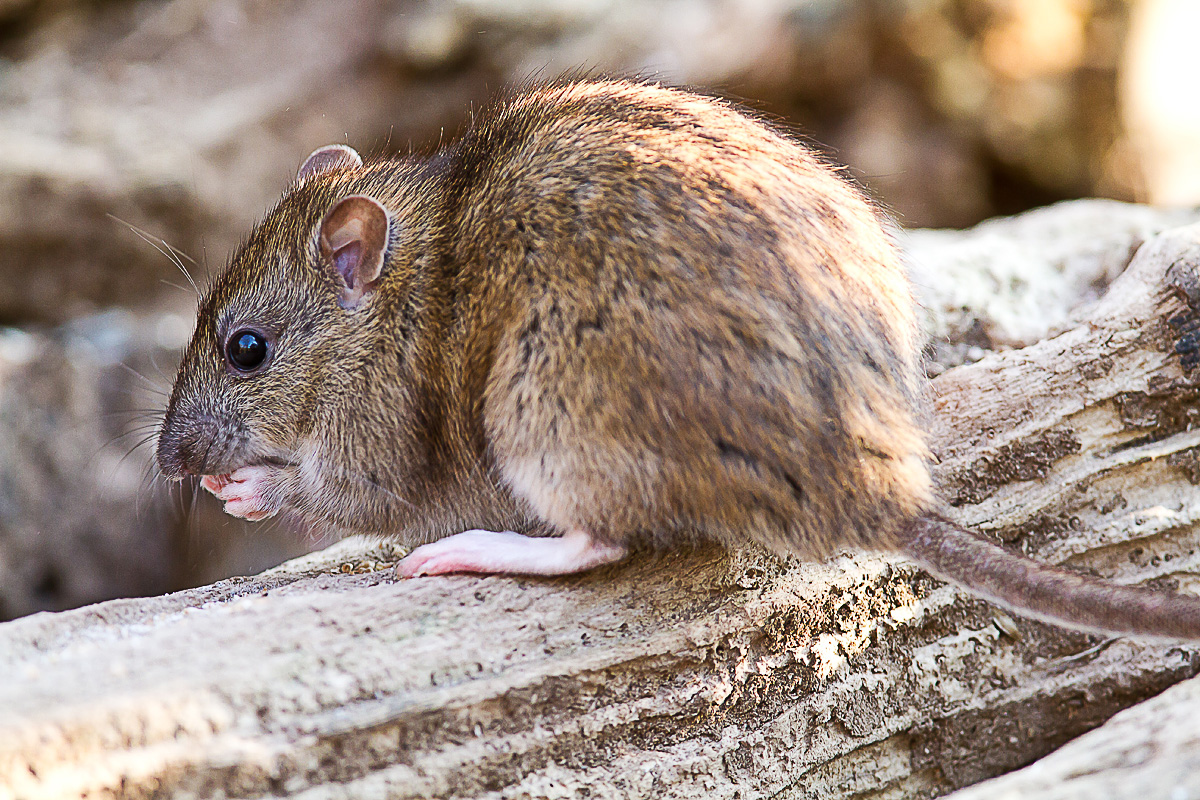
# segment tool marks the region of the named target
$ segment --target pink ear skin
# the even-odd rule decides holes
[[[353,149],[344,145],[330,145],[318,149],[309,155],[298,171],[296,181],[302,182],[320,173],[334,169],[354,169],[362,166],[363,162],[358,153]]]
[[[348,309],[355,309],[374,288],[374,284],[380,276],[389,241],[389,221],[386,209],[376,199],[363,195],[353,195],[340,200],[326,215],[321,225],[319,244],[321,258],[341,285],[341,304]]]

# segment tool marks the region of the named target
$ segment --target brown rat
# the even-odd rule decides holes
[[[621,559],[636,542],[669,549],[685,541],[714,540],[734,548],[750,540],[778,552],[820,559],[846,546],[903,551],[940,575],[1024,613],[1087,629],[1200,639],[1200,601],[1097,581],[1015,556],[940,518],[915,413],[922,380],[914,306],[905,272],[877,209],[808,150],[720,101],[636,82],[599,80],[526,88],[485,112],[457,143],[430,157],[363,162],[346,146],[325,147],[309,157],[280,203],[251,234],[205,297],[162,424],[157,461],[169,479],[198,474],[232,514],[258,520],[289,508],[316,524],[422,542],[398,567],[407,576],[457,571],[565,574]]]

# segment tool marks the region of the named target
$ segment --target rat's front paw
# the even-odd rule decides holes
[[[269,466],[246,466],[224,475],[207,475],[202,477],[200,485],[223,501],[226,513],[252,521],[258,521],[274,515],[280,510],[280,504],[272,499],[275,493],[271,491],[275,486],[277,471]]]

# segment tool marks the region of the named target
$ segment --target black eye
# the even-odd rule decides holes
[[[268,354],[268,344],[264,336],[255,331],[247,329],[243,329],[236,332],[230,337],[226,346],[226,356],[229,363],[236,370],[242,372],[251,372],[263,364]]]

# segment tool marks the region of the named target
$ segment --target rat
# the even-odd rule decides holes
[[[946,519],[931,483],[928,452],[918,413],[925,382],[915,302],[885,215],[857,188],[806,146],[724,101],[637,80],[591,79],[528,86],[511,92],[480,114],[454,143],[427,156],[364,161],[352,148],[336,144],[313,152],[275,208],[257,225],[201,300],[195,332],[184,353],[159,433],[156,461],[167,479],[195,477],[236,516],[258,521],[285,510],[326,529],[392,536],[416,547],[396,568],[403,577],[460,572],[566,575],[619,561],[638,548],[671,549],[706,540],[820,560],[848,547],[903,552],[933,573],[1018,613],[1089,631],[1200,640],[1200,599],[1111,584],[1013,554]]]

